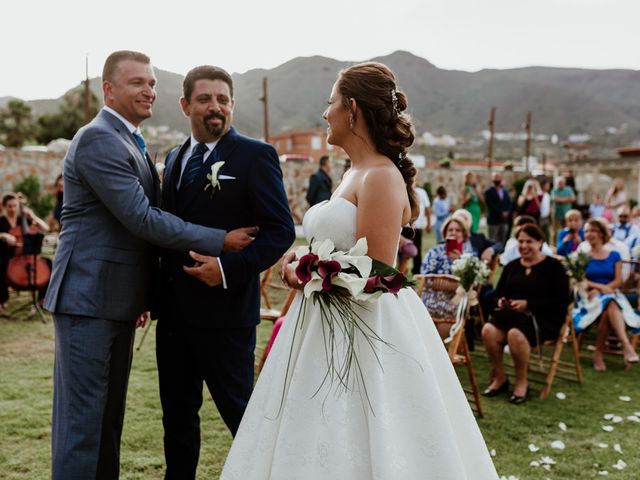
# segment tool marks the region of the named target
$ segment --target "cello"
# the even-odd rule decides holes
[[[51,272],[48,262],[39,255],[42,247],[43,235],[34,224],[29,227],[24,211],[24,199],[19,197],[20,217],[20,224],[13,228],[8,232],[16,238],[16,249],[14,255],[10,259],[7,268],[7,283],[17,291],[32,290],[35,300],[35,292],[48,284]]]

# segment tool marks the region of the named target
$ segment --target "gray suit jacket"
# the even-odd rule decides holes
[[[62,226],[51,278],[44,306],[53,313],[78,315],[115,320],[132,321],[142,312],[150,309],[151,289],[158,272],[158,253],[155,246],[181,251],[194,250],[204,254],[217,256],[221,252],[225,231],[192,224],[159,209],[160,199],[159,179],[151,161],[142,154],[133,137],[123,123],[113,115],[102,110],[93,121],[77,132],[64,159],[64,203],[61,222]]]

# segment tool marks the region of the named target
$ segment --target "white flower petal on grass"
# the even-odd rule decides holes
[[[611,466],[616,469],[621,470],[625,469],[627,465],[622,459],[619,459],[617,463]]]
[[[606,420],[611,420],[614,416],[614,414],[608,413],[603,416],[603,418]]]
[[[623,418],[619,416],[616,415],[610,420],[614,423],[621,423],[623,422]]]
[[[627,417],[627,420],[632,421],[638,423],[640,423],[640,417],[639,417],[636,415],[632,415]]]
[[[601,470],[603,471],[598,471],[598,475],[603,476],[608,476],[609,474],[610,473],[606,470]]]
[[[561,440],[557,440],[550,443],[551,448],[557,449],[560,450],[564,450],[565,448],[565,444]]]
[[[528,445],[528,449],[532,452],[536,452],[540,450],[541,449],[534,444],[532,443]]]
[[[620,444],[614,444],[613,447],[614,450],[619,453],[622,454],[622,449]]]
[[[532,467],[539,467],[540,465],[540,463],[538,461],[534,460],[532,460],[529,465]]]
[[[626,402],[630,402],[631,401],[631,397],[627,396],[618,396],[619,400]]]
[[[609,432],[613,431],[614,429],[614,427],[609,425],[603,425],[602,428],[604,431]]]
[[[490,452],[491,457],[495,457],[496,455],[496,451],[495,449],[491,449]]]
[[[551,469],[551,465],[547,464],[544,464],[543,467],[545,469],[548,471],[552,470]]]
[[[640,416],[640,411],[636,411],[635,413],[634,411],[634,415],[638,416],[639,418]]]
[[[548,456],[544,456],[540,459],[541,463],[542,463],[546,465],[555,465],[556,463],[554,459]]]
[[[567,431],[567,426],[564,422],[560,422],[558,425],[559,429],[563,431]]]
[[[600,448],[604,449],[608,448],[608,444],[606,443],[599,443],[596,445]]]
[[[557,394],[556,392],[556,396],[559,400],[563,400],[566,399],[566,394],[562,392],[558,392]]]

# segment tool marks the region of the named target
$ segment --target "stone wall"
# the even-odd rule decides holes
[[[29,175],[33,175],[39,178],[43,191],[47,190],[54,183],[56,178],[62,171],[62,163],[65,153],[63,152],[49,152],[27,151],[12,149],[0,150],[0,194],[13,190],[15,184]]]
[[[29,175],[34,175],[39,178],[43,187],[51,186],[62,170],[63,152],[43,152],[8,149],[0,152],[0,192],[12,191],[15,184],[23,178]],[[310,176],[318,169],[317,163],[307,162],[286,162],[281,164],[286,192],[295,222],[300,224],[308,206],[305,198]],[[446,188],[454,206],[459,204],[460,192],[462,187],[464,170],[455,168],[448,169],[420,169],[418,184],[430,183],[434,194],[437,187],[441,185]],[[344,171],[344,162],[336,161],[332,166],[331,174],[335,187],[339,184],[342,175]],[[474,170],[478,179],[478,183],[485,189],[490,185],[490,175],[486,168]],[[511,185],[514,179],[523,174],[511,172],[504,172],[506,185]]]

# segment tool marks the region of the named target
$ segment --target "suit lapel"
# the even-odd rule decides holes
[[[182,145],[170,152],[167,162],[164,174],[163,189],[163,199],[165,203],[165,207],[169,209],[169,211],[175,212],[177,203],[176,195],[177,193],[177,182],[180,177],[181,169],[182,159],[186,150],[190,144],[190,139],[187,139]]]
[[[102,109],[99,116],[110,125],[111,125],[124,141],[129,145],[129,149],[140,166],[140,172],[142,172],[141,183],[149,199],[152,206],[157,206],[160,198],[159,191],[159,178],[150,157],[143,155],[138,145],[133,136],[122,122],[117,117]],[[147,188],[144,187],[146,182]]]
[[[183,213],[199,194],[204,192],[208,181],[207,176],[210,173],[212,164],[221,161],[228,162],[231,155],[237,146],[238,135],[232,126],[228,133],[220,139],[214,150],[209,156],[203,165],[198,176],[193,183],[183,194],[184,196],[179,204],[179,214]]]

